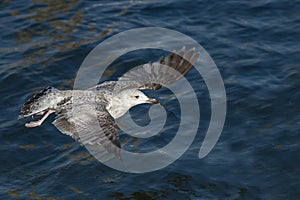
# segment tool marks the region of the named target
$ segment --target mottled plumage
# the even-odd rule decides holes
[[[169,85],[178,80],[188,72],[196,61],[199,55],[192,49],[186,53],[183,47],[177,54],[175,51],[166,57],[162,57],[158,62],[145,64],[131,70],[117,80],[105,82],[87,90],[71,90],[61,91],[52,87],[48,87],[37,94],[27,101],[22,108],[20,118],[45,114],[41,120],[25,124],[26,127],[31,127],[40,126],[47,116],[54,112],[57,114],[56,119],[52,122],[61,132],[70,136],[84,145],[100,145],[106,149],[109,153],[113,153],[120,158],[120,145],[115,119],[123,115],[133,106],[144,103],[157,103],[157,101],[148,97],[140,90],[147,89],[156,90],[165,85]]]

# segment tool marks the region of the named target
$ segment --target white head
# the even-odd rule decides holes
[[[128,90],[124,90],[117,94],[115,94],[109,103],[106,108],[107,108],[108,112],[115,118],[117,118],[125,114],[130,108],[140,104],[148,103],[152,104],[156,104],[159,102],[155,99],[147,97],[144,93],[138,90],[134,89],[126,89]]]

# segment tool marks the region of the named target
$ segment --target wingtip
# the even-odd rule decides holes
[[[192,63],[195,64],[200,56],[200,53],[198,52],[196,53],[195,53],[191,59]]]
[[[115,151],[115,155],[116,157],[119,161],[123,161],[123,159],[121,153],[121,148],[119,148]]]

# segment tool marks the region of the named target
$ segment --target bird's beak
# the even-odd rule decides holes
[[[156,99],[152,98],[150,98],[146,101],[149,103],[154,104],[158,104],[159,103]]]

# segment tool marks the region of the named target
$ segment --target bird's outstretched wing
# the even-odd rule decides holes
[[[161,57],[159,61],[154,63],[148,63],[134,68],[125,74],[116,81],[105,82],[94,87],[89,90],[100,90],[104,88],[116,91],[120,91],[126,89],[148,89],[155,90],[159,89],[163,86],[169,85],[173,83],[181,78],[190,70],[197,60],[199,56],[199,53],[195,53],[195,49],[193,48],[188,51],[185,50],[185,46],[178,52],[174,51],[169,55],[165,57]]]
[[[74,105],[72,109],[64,109],[57,113],[57,117],[53,123],[61,132],[72,137],[77,140],[84,145],[89,145],[93,146],[98,145],[104,148],[107,152],[115,154],[120,159],[120,146],[119,137],[117,131],[117,126],[113,118],[106,109],[104,105],[79,104],[81,105]]]

